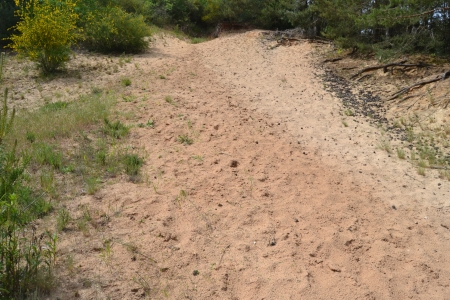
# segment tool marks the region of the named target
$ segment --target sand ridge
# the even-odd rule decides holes
[[[445,299],[448,295],[450,275],[449,183],[434,176],[419,177],[408,163],[397,160],[376,149],[378,130],[355,118],[344,128],[339,113],[342,107],[338,99],[324,90],[314,52],[314,45],[308,43],[269,50],[261,41],[258,30],[245,33],[228,35],[203,44],[191,45],[170,37],[156,40],[150,54],[132,58],[139,66],[139,71],[129,71],[133,84],[126,93],[149,97],[145,103],[120,103],[120,109],[134,112],[140,122],[155,121],[155,128],[134,128],[130,144],[145,149],[147,155],[143,173],[147,176],[141,184],[111,182],[94,195],[75,198],[66,205],[76,216],[82,205],[89,205],[93,211],[104,212],[93,215],[98,227],[87,236],[75,231],[61,233],[60,257],[71,255],[76,263],[75,271],[60,269],[60,285],[50,299],[287,299]],[[182,145],[176,139],[181,134],[187,134],[194,139],[193,145]],[[105,240],[111,241],[111,252],[106,260],[103,251]],[[169,94],[175,103],[163,101]]]

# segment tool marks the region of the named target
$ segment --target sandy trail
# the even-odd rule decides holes
[[[348,119],[349,127],[342,126],[341,102],[324,90],[320,75],[322,71],[315,66],[314,47],[308,43],[269,50],[262,44],[257,31],[223,37],[204,44],[190,45],[172,38],[157,41],[151,54],[133,58],[142,67],[133,75],[132,95],[150,97],[146,103],[120,103],[122,110],[134,111],[141,122],[155,119],[156,129],[136,128],[133,134],[133,146],[145,148],[148,155],[143,173],[148,175],[144,184],[116,182],[94,195],[77,198],[68,206],[74,212],[84,203],[111,216],[105,223],[100,213],[95,218],[100,226],[87,237],[78,232],[63,233],[60,255],[72,255],[77,263],[76,272],[61,271],[61,285],[53,297],[93,299],[259,299],[447,299],[450,287],[450,260],[449,183],[432,176],[421,178],[409,164],[390,157],[374,145],[382,137],[379,131],[361,120]],[[101,250],[105,239],[113,240],[111,256],[106,260]],[[181,145],[175,138],[186,133],[195,140],[190,146]],[[168,94],[174,99],[174,105],[163,100]],[[164,73],[166,80],[158,79]]]

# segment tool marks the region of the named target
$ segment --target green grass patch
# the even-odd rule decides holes
[[[78,133],[82,130],[90,126],[100,123],[103,119],[109,115],[111,108],[116,103],[112,96],[105,97],[101,95],[89,94],[91,95],[81,96],[78,100],[64,105],[65,102],[56,102],[52,104],[48,104],[41,109],[30,111],[20,111],[20,115],[15,120],[8,138],[8,144],[12,145],[14,140],[17,140],[19,150],[27,147],[26,142],[37,141],[46,141],[61,138],[68,138]]]
[[[116,139],[118,139],[125,136],[129,133],[129,127],[126,126],[118,120],[114,122],[110,122],[108,118],[104,119],[103,133]]]

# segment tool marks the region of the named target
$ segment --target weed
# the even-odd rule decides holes
[[[91,93],[97,95],[102,94],[103,90],[101,88],[97,87],[92,87],[91,89]]]
[[[209,39],[203,38],[191,38],[191,43],[193,44],[197,44],[202,43],[207,41]]]
[[[92,195],[96,193],[99,189],[99,181],[97,177],[93,176],[90,176],[85,179],[87,193],[90,195]]]
[[[121,81],[122,86],[125,86],[126,87],[131,85],[131,80],[128,78],[123,78]]]
[[[176,105],[176,104],[172,98],[171,96],[166,96],[165,98],[165,102],[170,103],[168,104]]]
[[[130,129],[119,121],[118,120],[113,123],[111,123],[106,117],[104,120],[103,134],[104,133],[114,138],[118,139],[127,135]]]
[[[439,174],[439,178],[444,179],[446,179],[450,181],[450,171],[448,170],[440,170]]]
[[[348,109],[344,111],[344,114],[347,116],[354,116],[354,112],[352,110]]]
[[[56,263],[57,245],[58,237],[57,233],[52,233],[46,230],[46,234],[48,238],[48,240],[45,244],[47,248],[45,254],[45,255],[48,259],[48,264],[52,265],[53,267]]]
[[[390,154],[391,152],[392,154],[392,151],[390,143],[387,141],[384,140],[382,141],[378,143],[377,142],[377,147],[380,149],[385,151]]]
[[[193,144],[193,139],[191,138],[186,134],[178,136],[177,140],[184,145],[189,145]]]
[[[30,142],[30,143],[34,143],[36,139],[36,135],[35,134],[31,132],[27,132],[26,135],[26,140]]]
[[[3,108],[0,114],[0,144],[2,143],[3,139],[6,135],[11,129],[14,120],[15,114],[15,110],[14,108],[11,114],[12,115],[8,115],[8,107],[7,102],[8,92],[8,88],[5,88],[4,93],[3,104]]]
[[[49,112],[53,112],[67,108],[68,105],[69,107],[69,103],[61,101],[59,101],[55,102],[46,104],[42,107],[40,108],[44,111]]]
[[[187,193],[183,190],[181,190],[179,194],[175,199],[175,201],[179,204],[177,205],[181,206],[181,201],[185,199],[187,197]]]
[[[57,225],[56,223],[57,231],[59,232],[63,231],[67,226],[69,223],[71,219],[70,214],[68,210],[64,208],[63,208],[59,210],[57,217]]]
[[[197,156],[192,156],[192,158],[197,160],[201,162],[203,161],[203,157],[199,155],[195,155]]]
[[[75,171],[75,167],[72,165],[69,165],[62,167],[61,172],[65,174],[72,173]]]
[[[426,175],[425,170],[426,169],[422,167],[418,167],[417,170],[418,174],[422,176],[425,176]]]
[[[123,157],[123,161],[125,168],[126,175],[127,174],[131,176],[135,176],[139,174],[140,169],[143,164],[143,159],[141,158],[136,154],[127,154]]]
[[[342,121],[342,123],[344,127],[348,127],[348,125],[346,121]]]
[[[72,254],[68,254],[66,257],[65,262],[66,267],[69,272],[69,274],[74,274],[76,269],[74,261],[74,256]]]
[[[165,79],[167,78],[163,75],[160,75],[159,78],[161,79]]]
[[[3,67],[5,63],[6,53],[4,52],[0,52],[0,82],[2,81],[3,71]]]
[[[427,166],[427,165],[426,161],[421,159],[420,161],[419,159],[418,166],[421,168],[426,168]]]
[[[133,280],[136,283],[143,289],[145,297],[146,296],[148,296],[150,294],[151,290],[151,286],[148,281],[143,278],[139,273],[135,273],[138,275],[138,278],[134,277]]]
[[[53,146],[49,145],[45,143],[39,143],[34,146],[33,153],[34,159],[38,164],[43,165],[49,165],[53,167],[55,169],[61,169],[62,165],[62,153],[54,150]]]
[[[92,220],[91,212],[89,208],[89,206],[85,205],[82,206],[83,215],[83,219],[87,221],[87,222],[91,222]]]
[[[56,191],[54,179],[54,175],[53,171],[45,171],[43,170],[40,175],[40,184],[43,191],[47,193],[50,197],[56,198]]]
[[[122,98],[124,101],[125,102],[136,102],[136,96],[130,95],[131,96],[127,96],[123,95]]]
[[[405,159],[405,151],[402,149],[397,148],[397,154],[398,158],[403,159]]]
[[[84,236],[88,236],[90,235],[88,225],[85,219],[80,219],[78,220],[77,221],[77,228],[82,232]]]
[[[111,257],[113,253],[112,248],[112,243],[111,239],[106,239],[103,243],[104,248],[103,249],[101,255],[101,256],[104,260],[106,264],[109,264],[111,260]]]

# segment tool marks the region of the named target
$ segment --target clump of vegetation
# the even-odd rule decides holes
[[[109,53],[113,52],[120,53],[131,53],[142,52],[148,48],[148,37],[150,33],[148,26],[145,24],[143,16],[135,15],[130,14],[118,7],[106,7],[88,12],[85,21],[84,31],[85,35],[85,44],[88,49],[104,53]]]
[[[20,18],[19,23],[14,27],[21,35],[14,34],[11,38],[12,43],[11,47],[21,55],[27,57],[38,64],[39,69],[45,74],[51,73],[62,67],[69,58],[71,46],[77,42],[80,38],[76,24],[79,15],[75,11],[76,2],[72,0],[57,2],[46,0],[39,1],[35,0],[28,1],[22,0],[15,0],[15,3],[19,9],[16,13]]]
[[[131,80],[128,78],[124,78],[121,80],[121,84],[126,87],[131,85]]]
[[[397,154],[398,158],[403,159],[405,159],[405,151],[402,149],[397,148]]]
[[[140,169],[143,164],[143,159],[136,154],[125,154],[123,158],[123,162],[125,167],[125,171],[128,175],[133,176],[138,175]]]
[[[193,139],[188,136],[190,135],[184,134],[179,136],[178,135],[177,141],[185,145],[190,145],[194,143]]]
[[[16,141],[10,150],[5,150],[4,139],[10,132],[12,123],[14,119],[14,114],[8,114],[7,95],[7,90],[5,90],[3,101],[3,108],[0,114],[0,230],[0,298],[5,299],[20,299],[37,293],[48,292],[53,283],[53,277],[54,255],[56,251],[56,237],[48,233],[49,240],[38,238],[33,230],[30,234],[24,235],[24,230],[28,222],[50,211],[51,205],[39,197],[34,196],[30,190],[23,185],[24,172],[27,165],[27,159],[16,152]]]
[[[127,135],[129,131],[129,127],[126,126],[118,120],[112,123],[106,118],[105,117],[104,122],[103,132],[108,135],[117,139],[118,139]]]

